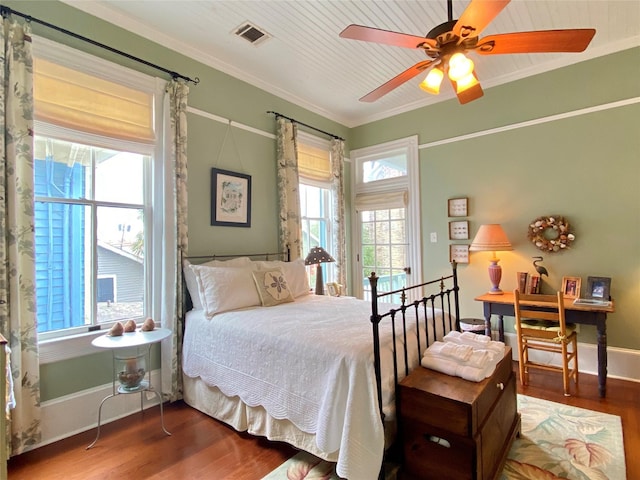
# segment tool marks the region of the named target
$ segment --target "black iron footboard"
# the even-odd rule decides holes
[[[373,271],[369,277],[371,288],[372,312],[371,317],[373,336],[375,371],[379,409],[383,422],[384,418],[382,399],[380,340],[379,332],[381,322],[386,319],[391,323],[393,339],[394,387],[396,391],[399,379],[399,371],[403,367],[398,365],[398,358],[404,359],[404,376],[408,375],[410,368],[408,357],[407,330],[407,319],[411,317],[415,318],[416,335],[418,359],[422,358],[423,351],[436,340],[437,326],[441,326],[443,335],[452,330],[459,330],[459,289],[457,277],[457,265],[455,261],[451,263],[452,271],[451,275],[394,291],[378,293],[377,288],[378,278]],[[379,308],[380,299],[393,304],[393,298],[400,296],[400,304],[388,311],[380,313]],[[424,336],[421,332],[420,324],[421,312],[424,319]],[[442,310],[442,316],[440,320],[436,319],[436,309]],[[402,345],[404,351],[398,356],[398,343]],[[396,342],[398,335],[402,336],[402,342]],[[408,302],[409,297],[421,299]],[[431,322],[431,336],[430,333],[428,322]],[[441,321],[441,325],[436,324]]]

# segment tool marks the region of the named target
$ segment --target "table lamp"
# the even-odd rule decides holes
[[[492,251],[493,253],[488,270],[490,279],[492,284],[492,289],[487,293],[492,294],[503,294],[502,290],[499,288],[502,272],[501,268],[498,264],[499,260],[494,252],[501,251],[505,251],[514,250],[504,231],[499,224],[487,224],[481,225],[472,243],[469,248],[470,251]]]
[[[305,260],[305,265],[317,265],[316,276],[316,282],[315,295],[324,295],[324,284],[321,264],[328,262],[335,262],[334,258],[320,246],[316,246],[311,249]]]

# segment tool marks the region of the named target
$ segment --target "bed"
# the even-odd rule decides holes
[[[451,275],[413,287],[391,292],[377,293],[377,276],[371,275],[372,299],[367,301],[346,297],[319,296],[310,294],[304,261],[257,260],[245,256],[225,261],[215,260],[198,265],[186,265],[184,271],[193,306],[186,314],[182,356],[184,399],[187,404],[241,431],[285,442],[336,464],[337,475],[352,480],[370,480],[379,477],[385,450],[395,439],[395,388],[398,382],[418,365],[422,353],[428,345],[458,326],[458,289],[455,263]],[[270,285],[272,295],[264,291]]]

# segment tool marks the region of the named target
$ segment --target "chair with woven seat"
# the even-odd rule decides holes
[[[520,381],[522,385],[527,385],[529,369],[533,368],[550,371],[560,371],[563,375],[564,396],[569,396],[569,386],[571,377],[578,384],[578,369],[577,336],[574,324],[566,324],[563,293],[558,291],[556,295],[533,294],[529,295],[520,293],[519,290],[514,290],[514,306],[516,321],[515,326],[518,345]],[[561,366],[531,360],[529,350],[534,350],[561,354]]]

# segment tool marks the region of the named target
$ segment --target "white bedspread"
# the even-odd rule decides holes
[[[226,396],[238,396],[249,406],[262,406],[275,419],[288,419],[303,431],[315,434],[318,447],[329,454],[338,451],[337,474],[351,480],[369,480],[377,478],[384,451],[384,434],[378,408],[374,372],[372,339],[369,302],[347,298],[309,295],[297,298],[295,302],[264,308],[259,307],[219,314],[209,321],[199,310],[188,313],[183,347],[183,372],[190,377],[201,377],[208,385],[218,387]],[[383,365],[383,391],[393,385],[393,378],[390,327],[381,327],[381,337]],[[417,351],[412,351],[411,366],[419,365]],[[392,401],[394,392],[385,391],[384,402]]]

